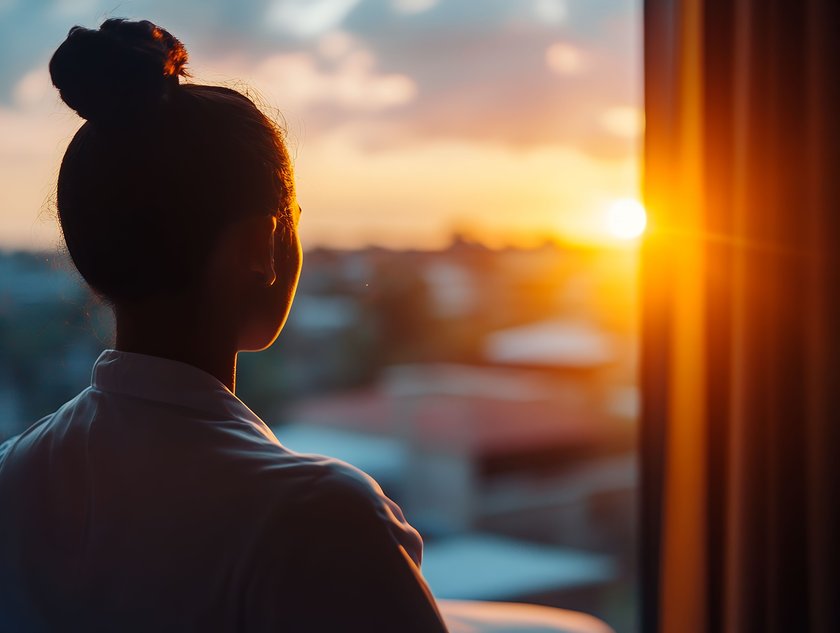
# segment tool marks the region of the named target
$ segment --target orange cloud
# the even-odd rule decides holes
[[[587,62],[585,53],[579,48],[567,43],[559,42],[550,46],[546,51],[545,57],[547,66],[553,71],[559,74],[565,74],[572,75],[582,73],[586,68]]]

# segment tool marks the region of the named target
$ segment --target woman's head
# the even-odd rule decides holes
[[[184,47],[173,35],[149,22],[110,19],[97,30],[74,27],[49,62],[52,79],[65,102],[87,120],[70,143],[60,169],[57,197],[58,213],[67,248],[81,275],[97,293],[118,307],[159,297],[191,293],[206,281],[207,268],[225,233],[251,220],[264,227],[267,220],[277,224],[275,253],[287,268],[276,273],[293,291],[299,269],[299,254],[296,231],[297,211],[292,168],[281,131],[244,95],[228,88],[179,83],[188,56]]]

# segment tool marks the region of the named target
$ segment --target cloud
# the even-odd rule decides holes
[[[545,58],[547,66],[553,71],[559,74],[575,75],[584,71],[587,65],[586,54],[579,48],[573,45],[563,42],[558,42],[550,46],[546,51]]]
[[[2,214],[0,225],[0,246],[54,247],[59,241],[58,227],[54,217],[52,204],[59,164],[65,148],[81,121],[74,113],[56,106],[56,112],[48,113],[42,108],[0,108],[0,168],[0,207]]]
[[[99,6],[99,0],[54,0],[50,10],[51,15],[56,18],[67,19],[86,17],[92,14]]]
[[[568,15],[568,6],[566,0],[533,0],[533,11],[538,20],[547,24],[558,24],[564,21]]]
[[[440,0],[392,0],[391,4],[394,9],[398,12],[406,14],[416,14],[425,12],[437,5]]]
[[[30,109],[41,107],[46,104],[53,105],[57,100],[57,90],[53,87],[47,65],[41,65],[28,72],[17,82],[12,91],[13,101],[18,107]]]
[[[383,67],[410,77],[417,86],[417,97],[403,107],[383,113],[378,122],[382,132],[372,144],[408,143],[427,138],[503,143],[520,149],[569,144],[600,158],[613,160],[636,155],[635,138],[619,130],[614,115],[607,115],[608,123],[603,122],[602,112],[619,104],[635,104],[641,93],[640,18],[631,0],[618,5],[600,0],[573,3],[515,3],[486,0],[479,15],[473,2],[451,0],[421,19],[407,20],[392,16],[354,14],[343,27],[367,43]],[[535,20],[531,11],[542,11],[545,19]],[[550,15],[563,24],[547,24]]]
[[[267,24],[273,29],[289,33],[304,38],[315,36],[326,32],[340,25],[360,0],[275,0],[269,6],[265,16]]]
[[[306,122],[309,138],[357,120],[377,117],[376,142],[406,142],[429,137],[506,143],[520,147],[570,143],[605,158],[624,155],[634,150],[628,134],[620,134],[614,115],[601,115],[608,108],[637,101],[641,86],[638,0],[529,0],[514,3],[509,0],[379,0],[268,0],[262,5],[235,4],[233,0],[204,0],[199,11],[195,0],[167,4],[160,0],[139,0],[134,10],[160,22],[184,40],[206,78],[222,73],[255,85],[279,108]],[[0,104],[13,105],[38,98],[39,84],[33,76],[20,83],[32,69],[33,59],[45,61],[72,21],[58,20],[48,11],[51,5],[28,5],[0,24]]]
[[[328,33],[319,39],[317,45],[318,52],[324,59],[333,60],[339,59],[348,53],[358,48],[358,43],[352,36],[345,32],[336,30]]]
[[[638,107],[632,106],[613,106],[602,112],[600,116],[600,122],[604,129],[613,134],[619,137],[634,139],[641,135],[644,127],[644,114]]]
[[[298,53],[274,55],[260,62],[250,74],[251,80],[257,89],[273,98],[285,108],[302,111],[320,105],[333,106],[345,111],[376,112],[408,103],[415,97],[417,90],[413,81],[404,75],[395,73],[385,74],[376,71],[376,60],[370,52],[362,48],[354,48],[348,45],[347,49],[328,47],[328,57],[334,57],[340,49],[343,55],[331,66],[324,66],[314,54]]]

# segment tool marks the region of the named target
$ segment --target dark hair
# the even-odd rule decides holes
[[[59,171],[57,196],[58,215],[68,251],[81,275],[96,292],[113,304],[183,290],[196,282],[218,237],[228,224],[250,215],[277,214],[291,223],[288,207],[294,194],[293,172],[281,130],[245,95],[228,88],[178,82],[185,73],[187,51],[178,39],[151,22],[107,19],[97,31],[75,26],[50,60],[51,78],[65,103],[87,120],[69,144]]]

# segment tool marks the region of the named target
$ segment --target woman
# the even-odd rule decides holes
[[[52,58],[49,72],[64,101],[87,120],[67,148],[58,179],[58,213],[67,248],[82,278],[115,310],[117,330],[116,349],[103,352],[93,368],[92,386],[0,449],[0,631],[445,631],[445,626],[419,572],[422,543],[418,535],[373,480],[347,464],[325,458],[295,454],[282,447],[267,426],[234,395],[237,352],[267,348],[277,338],[289,311],[302,265],[297,225],[300,214],[289,156],[280,131],[242,94],[226,88],[179,83],[188,56],[180,41],[152,23],[109,19],[97,31],[74,27]]]

